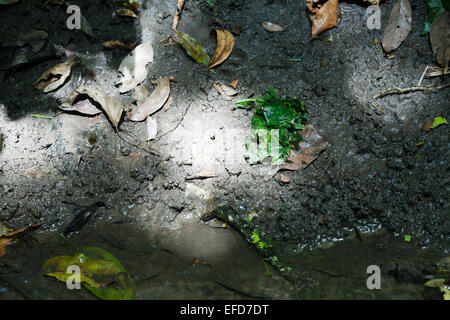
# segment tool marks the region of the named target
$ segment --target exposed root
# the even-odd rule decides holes
[[[396,94],[404,94],[412,92],[421,91],[426,91],[436,93],[440,90],[445,88],[450,87],[450,83],[440,86],[436,87],[428,86],[415,86],[406,88],[402,88],[394,86],[387,89],[382,92],[375,95],[372,99],[373,100],[383,97],[387,95]]]

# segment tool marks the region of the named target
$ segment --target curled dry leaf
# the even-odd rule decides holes
[[[284,30],[284,28],[277,24],[275,24],[271,22],[262,22],[262,26],[266,31],[271,32],[280,32]]]
[[[233,88],[222,84],[218,82],[215,82],[213,85],[215,89],[219,92],[224,99],[228,101],[233,99],[233,95],[234,96],[239,93],[238,91]]]
[[[180,43],[185,50],[188,55],[194,59],[197,63],[202,64],[209,64],[210,62],[210,58],[203,47],[193,38],[187,34],[177,31],[177,35],[176,39],[178,43]]]
[[[146,65],[151,62],[153,62],[153,51],[152,44],[148,42],[138,46],[124,58],[119,67],[119,72],[123,74],[123,78],[121,80],[121,85],[119,89],[120,93],[124,93],[129,91],[145,80],[148,72]]]
[[[41,226],[40,222],[39,224],[34,224],[24,228],[6,233],[1,235],[0,238],[0,258],[6,254],[6,246],[16,237],[24,235],[25,233],[29,231],[37,228]]]
[[[323,4],[319,2],[307,2],[307,7],[309,10],[309,17],[311,21],[312,25],[311,39],[317,38],[319,34],[333,27],[337,26],[337,21],[339,14],[338,0],[329,0]]]
[[[231,53],[233,49],[234,43],[234,38],[232,34],[228,31],[224,30],[216,30],[217,38],[217,45],[213,56],[208,66],[210,69],[224,62],[228,58]]]
[[[150,115],[154,113],[160,109],[164,104],[168,98],[170,93],[170,81],[168,77],[158,78],[155,82],[157,86],[150,96],[141,104],[139,104],[128,114],[128,118],[132,121],[142,121],[146,119]]]
[[[81,87],[76,90],[79,94],[85,94],[89,96],[93,100],[101,106],[108,116],[108,117],[115,128],[117,128],[119,122],[121,118],[123,110],[123,106],[121,103],[110,97],[103,92],[99,90],[91,88],[85,87]]]
[[[90,115],[96,115],[101,113],[102,111],[97,108],[89,99],[83,99],[77,100],[81,96],[76,91],[75,94],[70,98],[63,101],[59,108],[65,111],[75,111],[83,114]]]
[[[401,44],[407,37],[411,29],[412,25],[411,6],[409,0],[398,0],[394,6],[392,10],[387,24],[385,28],[381,42],[384,50],[388,53],[398,48]]]
[[[61,86],[65,81],[70,74],[71,73],[71,69],[73,65],[79,62],[74,55],[67,60],[63,63],[54,66],[42,74],[40,78],[34,83],[34,87],[46,93],[55,90]]]
[[[136,42],[132,42],[128,44],[126,44],[123,42],[119,40],[111,40],[109,41],[108,41],[101,43],[102,46],[109,49],[118,49],[130,51],[131,50],[136,46]]]
[[[300,168],[305,168],[316,159],[323,150],[325,150],[329,143],[318,134],[316,129],[311,125],[306,125],[306,129],[301,132],[303,140],[299,145],[299,150],[291,152],[290,156],[285,160],[281,168],[285,170],[296,170]]]
[[[431,27],[430,34],[430,40],[432,49],[434,54],[435,54],[437,63],[444,67],[444,73],[446,73],[448,69],[448,63],[450,59],[450,11],[444,11],[437,17],[435,19]]]
[[[181,13],[183,9],[185,2],[185,0],[178,0],[177,7],[177,11],[174,16],[173,24],[172,28],[174,29],[172,30],[176,30],[177,28]]]
[[[147,131],[147,141],[150,141],[156,137],[157,133],[157,121],[149,116],[146,121]]]

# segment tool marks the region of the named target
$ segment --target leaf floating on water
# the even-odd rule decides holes
[[[46,275],[54,277],[63,282],[67,282],[68,278],[74,275],[72,272],[67,272],[68,268],[72,266],[77,266],[80,270],[80,280],[84,287],[96,296],[104,300],[122,300],[135,299],[135,285],[133,280],[128,272],[112,254],[101,248],[95,247],[86,247],[80,249],[74,256],[56,256],[46,261],[42,267]]]
[[[431,27],[430,36],[431,45],[434,55],[435,53],[437,63],[444,67],[444,73],[446,73],[448,69],[448,63],[450,59],[450,11],[446,11],[437,16]]]
[[[284,28],[277,24],[275,24],[271,22],[262,22],[262,26],[266,31],[271,32],[280,32],[284,30]]]
[[[187,34],[177,31],[177,35],[176,39],[182,46],[185,50],[188,55],[193,58],[196,62],[200,64],[204,64],[208,65],[210,61],[210,58],[203,47],[193,38]]]
[[[40,78],[35,82],[34,87],[46,93],[58,89],[62,85],[70,74],[72,66],[79,62],[74,55],[67,60],[63,63],[56,65],[48,70],[42,74]]]
[[[232,34],[228,31],[224,30],[216,30],[217,38],[217,45],[213,56],[208,66],[210,69],[224,62],[228,58],[232,51],[234,44],[234,38]]]
[[[109,49],[118,49],[130,51],[131,50],[136,46],[136,42],[132,42],[128,44],[126,44],[123,42],[119,40],[111,40],[109,41],[108,41],[101,43],[102,46]]]
[[[147,42],[138,46],[124,58],[119,67],[119,72],[123,73],[123,78],[121,80],[121,85],[119,89],[120,93],[124,93],[131,90],[139,84],[144,81],[147,76],[148,71],[146,67],[148,63],[153,62],[153,57],[154,57],[152,45],[150,42]]]
[[[168,98],[170,93],[170,81],[168,77],[160,78],[154,82],[158,85],[148,98],[131,111],[128,115],[128,118],[132,121],[142,121],[146,119],[150,115],[154,113],[160,109],[164,104]]]
[[[392,10],[387,24],[383,33],[381,42],[384,50],[388,53],[398,48],[401,44],[407,37],[411,29],[412,25],[411,6],[409,0],[399,0],[394,6]]]
[[[312,24],[311,39],[314,39],[318,37],[318,35],[327,30],[336,26],[337,26],[337,21],[339,14],[338,0],[329,0],[323,4],[316,2],[307,2],[306,4],[309,11],[309,17]]]
[[[117,128],[119,122],[121,118],[123,110],[123,106],[121,103],[110,97],[103,92],[99,90],[92,88],[85,87],[81,87],[75,90],[81,94],[85,94],[87,95],[96,102],[101,105],[104,111],[105,111],[114,127]]]

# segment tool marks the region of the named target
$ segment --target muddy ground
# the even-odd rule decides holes
[[[353,246],[342,243],[356,243],[354,228],[363,234],[376,231],[402,248],[404,235],[411,235],[412,240],[401,259],[412,266],[415,281],[430,268],[432,261],[448,253],[449,223],[448,126],[441,126],[426,133],[420,130],[423,121],[439,116],[449,119],[449,90],[390,95],[375,101],[376,109],[367,102],[373,95],[391,86],[408,87],[416,84],[426,66],[435,64],[427,36],[419,36],[425,17],[425,3],[413,0],[413,27],[408,38],[390,60],[375,49],[374,34],[380,39],[383,31],[366,28],[367,13],[364,3],[340,2],[340,25],[310,42],[310,23],[303,5],[296,1],[219,1],[213,10],[203,1],[187,1],[178,29],[196,38],[212,57],[216,42],[210,27],[220,26],[233,31],[236,45],[229,59],[213,73],[187,56],[180,46],[160,42],[170,36],[176,1],[143,1],[137,19],[119,17],[111,14],[118,6],[112,1],[93,1],[73,1],[90,23],[98,39],[91,39],[81,32],[67,29],[65,7],[32,1],[2,7],[0,13],[2,38],[26,28],[46,30],[50,37],[38,56],[52,55],[54,43],[69,48],[82,57],[82,64],[74,69],[67,83],[54,93],[44,94],[33,88],[34,81],[59,60],[48,61],[14,74],[0,71],[0,129],[3,138],[0,154],[0,220],[16,229],[39,221],[42,225],[28,240],[11,248],[3,260],[7,282],[30,281],[36,286],[5,293],[5,298],[90,298],[90,294],[58,291],[56,280],[36,276],[44,260],[59,254],[71,254],[72,246],[57,236],[71,221],[75,207],[62,201],[88,205],[102,199],[108,206],[98,210],[81,233],[71,236],[77,246],[96,245],[112,251],[140,281],[139,298],[243,298],[209,285],[220,277],[251,290],[260,283],[273,298],[284,299],[331,296],[305,294],[273,272],[271,277],[264,276],[264,262],[231,230],[199,224],[199,201],[186,196],[186,184],[191,183],[211,193],[220,203],[233,208],[244,216],[252,212],[259,213],[255,225],[265,237],[271,236],[281,257],[310,253],[300,251],[350,238],[339,244],[341,260],[332,264],[347,263]],[[93,118],[58,110],[58,99],[70,96],[79,85],[94,85],[126,105],[133,103],[129,95],[120,95],[114,84],[119,75],[117,68],[127,52],[101,48],[101,41],[127,39],[153,43],[155,58],[144,84],[151,89],[153,80],[162,76],[174,76],[178,82],[171,84],[172,106],[155,114],[161,139],[145,144],[161,153],[160,157],[139,150],[119,139],[105,115]],[[245,140],[250,131],[251,112],[222,99],[212,85],[216,81],[227,83],[239,78],[237,99],[263,95],[270,86],[302,100],[309,110],[309,121],[329,143],[328,148],[306,169],[285,173],[292,182],[285,184],[280,181],[280,173],[268,178],[263,165],[249,165],[243,157]],[[37,56],[28,47],[0,49],[1,67],[6,68]],[[145,123],[132,123],[124,117],[119,127],[121,132],[136,141],[145,141]],[[386,250],[381,256],[392,264],[397,253],[389,244],[380,247],[375,244],[366,246],[367,252]],[[282,33],[268,33],[261,26],[261,21],[271,21],[286,27]],[[380,4],[383,30],[395,1],[387,1]],[[194,258],[200,256],[217,269],[187,267]],[[202,180],[185,180],[201,171],[214,171],[218,177]],[[424,79],[423,84],[436,86],[448,83],[449,77]],[[418,248],[430,248],[435,256],[424,262],[417,257],[429,254]],[[307,275],[309,289],[319,282],[314,273]],[[169,248],[176,256],[168,255],[157,248]],[[190,274],[189,287],[183,284],[185,274]],[[98,137],[93,145],[88,140],[90,134]],[[34,114],[46,115],[50,119],[34,118]],[[421,291],[406,297],[424,297]],[[153,290],[143,279],[153,280]],[[319,258],[309,264],[322,264]],[[150,278],[162,270],[164,275]]]

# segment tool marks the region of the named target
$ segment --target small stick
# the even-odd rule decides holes
[[[161,156],[156,150],[142,146],[138,144],[128,140],[121,136],[116,126],[116,132],[120,139],[132,145],[137,148],[147,152],[148,153],[158,156]]]
[[[425,68],[425,69],[420,78],[417,84],[417,86],[421,86],[422,81],[425,75],[428,70],[428,64]]]
[[[412,92],[421,91],[427,91],[435,93],[440,90],[450,86],[450,83],[444,85],[434,88],[436,87],[428,86],[415,86],[406,88],[392,87],[391,87],[380,93],[374,96],[372,99],[373,100],[392,94],[404,94]]]

